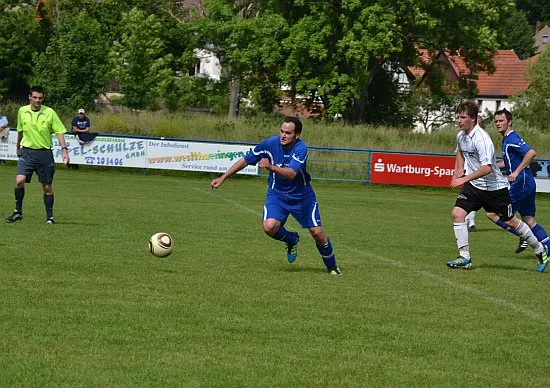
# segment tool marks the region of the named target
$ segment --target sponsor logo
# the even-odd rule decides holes
[[[409,164],[402,165],[395,163],[383,163],[383,159],[379,158],[374,165],[374,172],[382,173],[387,171],[389,173],[405,174],[422,175],[426,177],[435,176],[439,177],[450,176],[454,175],[454,169],[448,169],[437,165],[433,167],[420,167]]]
[[[382,159],[378,159],[376,163],[374,165],[374,171],[377,172],[384,172],[385,170],[385,165],[382,161]]]

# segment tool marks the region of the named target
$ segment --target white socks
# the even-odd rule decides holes
[[[468,237],[468,231],[467,222],[460,223],[454,223],[453,229],[455,235],[460,256],[469,259],[470,257]]]
[[[522,239],[526,240],[530,247],[534,250],[535,254],[541,253],[544,249],[544,248],[534,235],[528,225],[521,220],[518,226],[515,230]]]

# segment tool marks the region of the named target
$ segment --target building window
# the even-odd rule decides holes
[[[496,110],[500,110],[501,104],[501,100],[496,100]]]
[[[481,113],[482,110],[482,106],[483,100],[478,100],[477,102],[478,108]]]
[[[547,35],[543,35],[542,38],[542,44],[547,44],[549,39],[549,36]]]
[[[201,61],[199,58],[195,58],[195,62],[192,68],[189,69],[189,73],[187,73],[191,76],[196,76],[196,75],[201,73]]]

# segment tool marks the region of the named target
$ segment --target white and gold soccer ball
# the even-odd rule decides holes
[[[169,234],[160,232],[162,233],[157,233],[153,235],[150,239],[149,243],[149,247],[150,253],[157,257],[165,257],[171,254],[173,249],[173,239]]]

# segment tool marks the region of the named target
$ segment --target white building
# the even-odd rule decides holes
[[[220,80],[221,72],[221,68],[219,60],[211,51],[203,49],[195,49],[194,53],[197,60],[194,67],[194,72],[192,75],[203,78],[207,78],[218,81]]]

